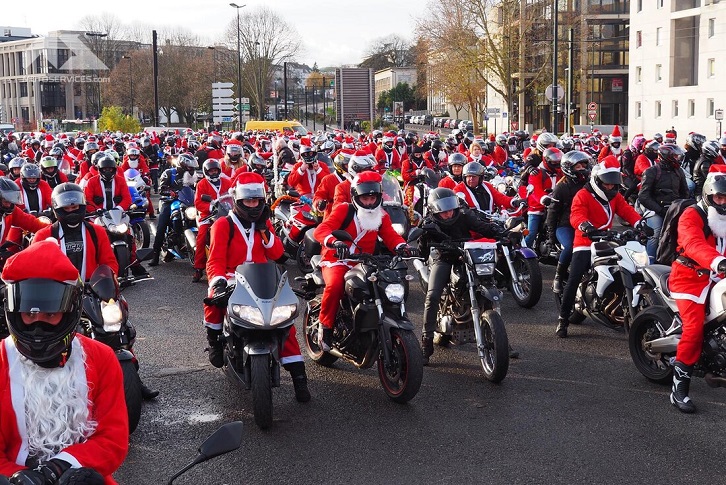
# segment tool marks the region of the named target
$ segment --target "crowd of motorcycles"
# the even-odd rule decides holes
[[[331,350],[323,351],[317,341],[322,288],[320,245],[312,234],[323,218],[310,199],[286,184],[291,167],[279,163],[271,147],[280,133],[226,133],[223,138],[240,140],[249,169],[261,173],[270,186],[267,196],[276,233],[283,239],[287,263],[241,264],[224,295],[204,300],[227,308],[223,329],[226,340],[224,370],[252,394],[255,422],[263,429],[272,424],[272,388],[280,385],[280,352],[271,342],[282,342],[297,318],[302,315],[303,341],[310,359],[326,367],[341,359],[363,370],[376,365],[383,390],[393,400],[404,404],[418,393],[423,377],[422,350],[405,307],[413,281],[427,292],[430,260],[418,257],[405,258],[388,252],[382,244],[375,254],[351,254],[351,262],[359,263],[345,275],[345,293],[335,323]],[[522,308],[536,307],[544,290],[540,265],[556,265],[561,248],[547,240],[547,227],[541,227],[530,248],[523,242],[527,232],[526,210],[478,214],[489,222],[501,226],[501,237],[495,240],[448,240],[437,244],[437,249],[458,255],[439,305],[434,343],[441,346],[474,344],[485,379],[498,384],[506,377],[512,350],[500,306],[506,290]],[[159,200],[171,204],[171,219],[165,234],[155,234],[150,193],[158,190],[150,175],[131,168],[124,173],[134,203],[128,211],[113,208],[90,215],[107,230],[120,268],[117,280],[111,277],[110,268],[102,266],[91,276],[84,299],[81,332],[114,348],[122,365],[131,431],[138,425],[142,402],[137,362],[132,352],[136,331],[128,318],[128,306],[121,288],[144,281],[129,272],[132,265],[149,257],[152,236],[163,238],[162,258],[194,263],[198,224],[227,216],[235,204],[231,193],[212,200],[210,214],[202,221],[194,204],[194,187],[190,185]],[[679,313],[666,285],[671,267],[650,263],[642,235],[626,227],[591,238],[592,267],[580,282],[571,323],[580,323],[588,318],[610,329],[623,331],[628,337],[630,353],[637,369],[651,382],[671,383],[675,353],[681,330]],[[403,154],[415,143],[429,151],[436,140],[444,142],[436,167],[421,169],[408,185],[397,170],[383,172],[383,206],[397,233],[414,246],[425,231],[420,227],[427,214],[427,195],[447,173],[446,157],[460,145],[453,135],[399,133],[397,148]],[[71,147],[93,140],[120,160],[134,140],[158,167],[157,174],[174,165],[178,153],[199,151],[210,134],[186,132],[160,133],[150,140],[146,135],[107,134],[104,138],[58,138],[38,149],[47,153],[60,150],[59,167],[72,181],[81,157],[71,155]],[[713,386],[726,386],[726,282],[720,282],[711,291],[703,355],[695,373]],[[521,193],[520,176],[525,164],[522,154],[532,143],[525,132],[518,132],[490,140],[477,140],[490,153],[496,143],[507,151],[506,164],[487,168],[485,179],[501,192],[511,196]],[[357,148],[373,140],[334,131],[310,135],[320,161],[334,170],[332,159],[339,148]],[[561,138],[559,145],[563,151],[580,150],[592,155],[593,163],[607,138],[591,135]],[[24,158],[22,148],[32,140],[4,140],[0,145],[6,174],[19,157],[25,163],[37,163],[44,155]],[[288,146],[299,159],[299,141],[289,133]],[[301,274],[291,282],[284,265],[297,267]],[[337,240],[352,240],[345,231],[334,231]],[[0,256],[10,254],[14,248],[7,244],[0,250]],[[474,141],[474,136],[465,132],[461,144]],[[131,261],[132,243],[136,248],[136,261]],[[37,216],[52,217],[51,211]]]

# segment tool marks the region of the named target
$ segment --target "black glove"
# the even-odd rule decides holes
[[[72,469],[63,474],[57,485],[103,485],[105,481],[104,477],[98,472],[92,468],[83,467],[75,469]]]
[[[396,249],[397,256],[406,257],[416,257],[420,255],[420,251],[418,249],[408,245],[402,245]]]
[[[212,287],[212,293],[214,298],[216,298],[222,295],[226,292],[227,288],[227,281],[223,279],[219,279],[221,280],[216,281]]]
[[[323,212],[326,209],[328,202],[327,200],[322,200],[317,202],[317,209],[319,212]]]
[[[717,272],[720,274],[726,274],[726,260],[721,260],[718,265],[717,268]]]
[[[349,248],[345,242],[341,241],[336,241],[333,243],[333,247],[336,253],[336,258],[340,260],[348,258],[349,254]]]
[[[527,207],[527,202],[525,199],[517,198],[513,198],[511,203],[512,207]]]
[[[46,462],[39,463],[34,469],[27,469],[18,471],[10,477],[10,483],[16,485],[54,485],[58,484],[61,476],[66,470],[70,468],[70,465],[60,460],[53,460]]]
[[[654,229],[647,225],[645,219],[641,219],[634,227],[635,227],[635,229],[640,231],[648,237],[653,237],[654,235]]]
[[[267,221],[269,220],[271,213],[269,206],[265,205],[261,212],[259,217],[256,222],[256,227],[261,230],[267,228]]]
[[[113,197],[113,201],[115,204],[119,204],[122,200],[122,196],[121,195],[117,195]]]
[[[104,199],[102,196],[94,196],[93,199],[94,204],[99,205],[103,203]]]
[[[598,231],[593,224],[588,221],[585,221],[578,226],[578,229],[581,231],[588,237],[592,235],[597,233]]]

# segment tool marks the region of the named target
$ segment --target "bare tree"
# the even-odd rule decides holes
[[[393,34],[375,39],[369,46],[366,51],[366,55],[363,61],[359,65],[359,67],[371,68],[375,71],[391,67],[403,67],[412,65],[415,61],[415,56],[413,52],[411,43],[396,34]]]

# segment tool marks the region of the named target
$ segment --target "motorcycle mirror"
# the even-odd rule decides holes
[[[198,464],[220,455],[236,450],[240,447],[242,440],[243,423],[240,421],[236,421],[225,424],[207,438],[207,440],[199,447],[197,456],[193,461],[169,479],[168,485],[172,485],[173,481],[187,471]]]
[[[341,241],[353,241],[353,239],[349,233],[345,231],[341,230],[337,230],[332,232],[332,235],[337,239]]]
[[[289,196],[300,198],[300,194],[296,191],[291,189],[292,190],[288,190],[288,192],[287,192]]]
[[[213,200],[213,199],[210,195],[206,194],[204,194],[201,196],[201,200],[205,202],[212,202]]]
[[[423,233],[425,231],[419,227],[417,227],[412,229],[411,230],[407,238],[407,242],[413,242],[419,239]]]
[[[543,196],[541,200],[542,205],[543,205],[546,207],[550,206],[552,204],[553,200],[550,196]]]

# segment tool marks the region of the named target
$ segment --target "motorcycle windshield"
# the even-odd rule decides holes
[[[104,301],[108,301],[111,299],[117,299],[118,293],[119,291],[117,282],[114,276],[113,270],[108,265],[99,265],[93,273],[88,284],[92,292],[100,299]]]
[[[180,202],[185,206],[189,207],[194,205],[194,190],[190,187],[185,186],[185,187],[181,189],[178,193],[177,197]]]
[[[383,203],[386,205],[402,205],[403,201],[403,195],[398,180],[393,176],[388,173],[385,173],[382,178]]]
[[[250,285],[254,293],[259,299],[266,300],[273,299],[277,293],[280,275],[277,265],[273,262],[265,263],[247,263],[237,266],[236,273],[245,278]]]
[[[428,168],[423,168],[422,173],[424,176],[424,180],[427,186],[431,188],[437,188],[440,180],[440,176],[433,170]]]
[[[224,217],[232,211],[234,207],[234,197],[231,195],[225,195],[219,199],[217,206],[218,210],[218,217]]]

